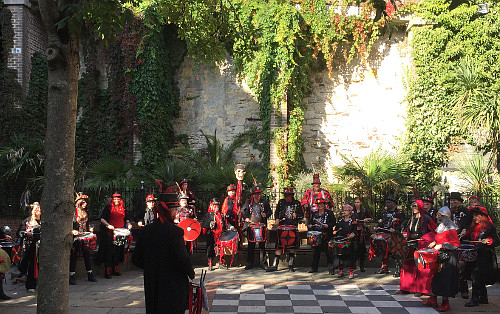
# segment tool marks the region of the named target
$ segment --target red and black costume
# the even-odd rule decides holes
[[[346,265],[349,269],[351,278],[353,277],[353,273],[355,266],[355,248],[354,246],[355,238],[351,238],[348,246],[341,247],[338,244],[335,248],[336,258],[338,260],[339,270],[339,278],[343,275],[342,271]],[[336,229],[338,231],[335,236],[335,238],[339,239],[345,239],[351,236],[351,234],[356,235],[357,228],[357,224],[355,218],[351,216],[346,222],[345,216],[340,218],[337,222]]]
[[[194,279],[195,273],[184,244],[184,230],[175,225],[168,209],[161,201],[155,208],[156,215],[157,219],[151,224],[146,225],[141,231],[141,235],[138,240],[133,254],[132,261],[137,267],[144,269],[144,287],[146,307],[146,313],[150,314],[155,313],[161,313],[184,314],[188,300],[190,285],[188,277]]]
[[[494,264],[495,252],[494,248],[500,244],[500,241],[495,227],[492,223],[487,211],[485,207],[475,207],[471,209],[471,214],[481,216],[480,223],[473,222],[466,234],[465,238],[475,241],[479,241],[486,240],[487,243],[472,243],[476,246],[477,252],[477,257],[476,261],[467,263],[466,267],[470,270],[472,281],[472,297],[466,306],[476,306],[480,304],[488,304],[488,299],[486,285],[489,284],[494,284],[496,280],[496,270],[493,266]]]
[[[377,227],[387,230],[393,229],[397,232],[401,232],[402,229],[405,225],[407,221],[406,215],[401,211],[396,208],[394,211],[385,210],[382,215],[382,218]],[[382,264],[381,269],[378,273],[388,273],[389,254],[386,251],[386,255],[382,259]],[[399,266],[397,262],[396,268],[397,268],[395,275],[398,275],[400,264]],[[387,198],[390,200],[392,199]]]
[[[96,263],[99,265],[103,263],[105,267],[105,274],[106,278],[110,279],[112,275],[118,276],[122,275],[118,272],[118,264],[124,261],[125,257],[124,250],[124,246],[118,246],[113,243],[114,236],[114,232],[103,223],[102,222],[99,232],[99,248]],[[114,226],[115,229],[120,228],[125,228],[129,223],[123,202],[120,194],[114,193],[113,198],[120,198],[119,206],[115,206],[112,199],[109,203],[105,205],[101,212],[100,218],[105,220],[110,225]]]
[[[364,208],[360,208],[362,210],[353,212],[353,216],[356,222],[356,231],[357,235],[353,242],[354,246],[355,254],[355,260],[354,265],[356,265],[356,260],[359,260],[359,266],[361,271],[364,272],[366,255],[367,252],[366,247],[366,243],[370,238],[370,234],[369,230],[365,225],[364,219],[371,218]]]
[[[432,296],[423,304],[427,306],[438,306],[436,296],[443,296],[442,306],[438,309],[441,311],[446,311],[450,309],[448,297],[454,297],[458,292],[458,288],[459,274],[457,249],[460,244],[457,231],[458,227],[451,219],[451,213],[448,207],[442,207],[438,213],[438,217],[441,216],[441,222],[436,229],[435,244],[442,246],[439,250],[440,254],[445,254],[450,258],[441,259],[441,269],[433,276],[431,286]],[[438,255],[438,263],[440,258]]]
[[[27,274],[26,285],[26,290],[36,289],[38,274],[38,260],[36,247],[41,235],[41,227],[40,220],[35,219],[31,216],[23,220],[17,233],[22,239],[22,244],[24,252],[19,268],[20,272],[20,276]]]
[[[243,220],[249,219],[251,223],[263,223],[267,228],[267,220],[272,214],[269,202],[266,199],[260,198],[259,202],[254,200],[254,194],[262,194],[258,187],[254,187],[252,190],[252,197],[245,202],[241,209],[241,212]],[[250,269],[253,268],[254,260],[255,242],[248,241],[247,254],[247,264],[246,269]],[[267,264],[265,246],[266,242],[259,242],[260,259],[259,260],[260,267],[267,270]],[[249,231],[248,228],[248,223],[244,223],[247,228],[247,239]],[[261,216],[264,212],[265,217]]]
[[[409,243],[409,247],[408,254],[402,267],[400,277],[400,290],[408,292],[416,292],[424,294],[431,294],[432,275],[430,269],[425,269],[419,270],[415,263],[414,254],[416,250],[426,248],[430,243],[434,241],[435,233],[437,225],[428,214],[424,211],[423,202],[419,200],[414,201],[417,204],[420,217],[416,217],[419,215],[412,215],[412,217],[409,221],[406,228],[406,240],[416,240]],[[425,235],[426,241],[417,241]]]
[[[321,244],[313,247],[314,252],[313,257],[311,268],[309,272],[313,273],[318,271],[320,256],[321,252],[325,252],[327,260],[327,265],[330,274],[333,274],[333,256],[328,244],[333,235],[333,228],[337,222],[333,211],[329,210],[325,208],[324,212],[321,216],[318,210],[313,213],[309,222],[311,226],[310,230],[322,232],[322,237]],[[326,202],[326,200],[319,199],[317,202]],[[328,225],[324,228],[323,224]]]
[[[95,282],[97,281],[95,277],[92,273],[92,267],[90,257],[90,250],[86,247],[83,244],[80,240],[74,239],[72,248],[70,252],[70,284],[74,285],[76,282],[74,276],[76,268],[76,264],[78,256],[83,256],[88,279],[90,281]],[[78,206],[81,201],[87,201],[89,198],[85,195],[78,195],[76,203],[75,214],[73,218],[73,230],[77,231],[81,234],[85,232],[89,232],[88,213],[84,208],[80,207],[80,212],[81,212],[86,214],[79,215],[79,210]]]
[[[209,270],[213,270],[212,266],[214,263],[213,259],[215,258],[216,254],[215,246],[220,236],[225,229],[225,224],[221,214],[219,210],[214,210],[212,205],[219,205],[219,202],[215,199],[210,202],[209,209],[205,215],[203,221],[203,234],[206,234],[206,239],[207,249],[206,253],[208,260]]]

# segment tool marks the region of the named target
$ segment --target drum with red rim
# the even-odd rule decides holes
[[[425,269],[429,269],[433,271],[437,271],[439,265],[438,262],[438,256],[439,252],[436,250],[429,248],[425,248],[414,252],[415,264],[416,264],[418,269],[421,270]]]
[[[237,232],[235,231],[228,230],[223,232],[222,232],[217,242],[218,254],[218,255],[222,256],[227,255],[231,256],[237,253],[238,247],[239,237]]]
[[[82,249],[92,252],[90,251],[94,251],[96,248],[96,243],[97,237],[96,235],[92,233],[88,233],[78,237],[77,240],[81,241]]]
[[[373,250],[375,256],[384,256],[388,254],[389,248],[389,242],[391,238],[391,233],[379,232],[378,233],[372,234],[371,237],[371,247]]]
[[[267,229],[265,224],[261,223],[255,223],[249,225],[247,231],[248,229],[248,241],[251,242],[265,242],[267,239]]]

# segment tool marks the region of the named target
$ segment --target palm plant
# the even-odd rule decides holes
[[[500,172],[500,153],[498,145],[500,138],[500,100],[495,93],[484,90],[481,83],[483,79],[479,72],[478,67],[474,62],[468,59],[462,59],[459,64],[454,70],[455,72],[453,83],[457,86],[459,91],[453,105],[457,107],[457,118],[464,131],[469,132],[473,137],[478,131],[482,131],[482,139],[475,140],[479,145],[482,142],[490,144],[492,152],[496,158],[496,167]]]
[[[89,166],[88,173],[89,178],[85,180],[85,187],[92,189],[104,189],[106,190],[118,188],[137,187],[141,187],[137,180],[132,177],[132,167],[130,164],[124,163],[122,159],[111,157],[106,157],[94,162]]]
[[[44,153],[44,145],[42,140],[40,139],[29,140],[22,136],[18,135],[12,136],[9,146],[0,147],[0,157],[4,160],[7,167],[6,176],[14,176],[17,178],[20,173],[24,173],[28,178],[35,177],[43,173]]]
[[[334,174],[338,177],[354,191],[359,195],[367,197],[372,201],[375,194],[384,194],[392,192],[399,192],[406,191],[409,186],[409,169],[407,163],[396,156],[388,152],[383,152],[380,149],[371,153],[360,162],[352,158],[350,159],[344,155],[341,155],[345,163],[345,166],[334,167]]]
[[[471,194],[476,195],[483,195],[495,190],[491,169],[493,162],[493,156],[485,157],[483,152],[478,152],[462,159],[459,166],[460,178],[466,182],[465,188],[470,191]]]

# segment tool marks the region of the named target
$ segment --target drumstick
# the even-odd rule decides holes
[[[424,241],[426,240],[424,239],[419,239],[421,238],[417,239],[409,240],[407,242]]]
[[[464,242],[471,243],[482,243],[482,241],[478,241],[468,240],[464,240]]]
[[[378,230],[382,230],[385,231],[393,233],[389,230],[384,228],[378,228]]]

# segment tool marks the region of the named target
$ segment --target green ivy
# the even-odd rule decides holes
[[[414,67],[407,74],[408,103],[407,112],[407,134],[402,144],[403,151],[410,160],[415,183],[422,190],[429,190],[440,180],[438,168],[444,165],[448,159],[448,151],[453,150],[454,145],[466,141],[475,145],[470,135],[459,126],[456,119],[457,109],[452,106],[454,99],[460,91],[454,82],[453,69],[461,58],[470,58],[480,65],[483,80],[481,84],[486,88],[497,93],[500,89],[499,77],[500,73],[500,44],[498,40],[500,33],[500,16],[492,13],[498,10],[498,3],[490,4],[490,15],[478,16],[476,5],[463,4],[449,12],[449,1],[441,0],[423,0],[418,8],[419,14],[433,24],[414,29],[412,42]]]
[[[178,54],[180,45],[182,52],[182,45],[177,38],[176,27],[169,26],[152,7],[146,11],[143,21],[145,26],[141,41],[136,54],[137,66],[132,73],[131,90],[137,99],[137,120],[142,157],[141,163],[150,169],[157,163],[162,162],[168,154],[174,143],[174,130],[173,119],[178,116],[180,110],[179,101],[179,92],[174,75],[182,60],[182,53]]]

